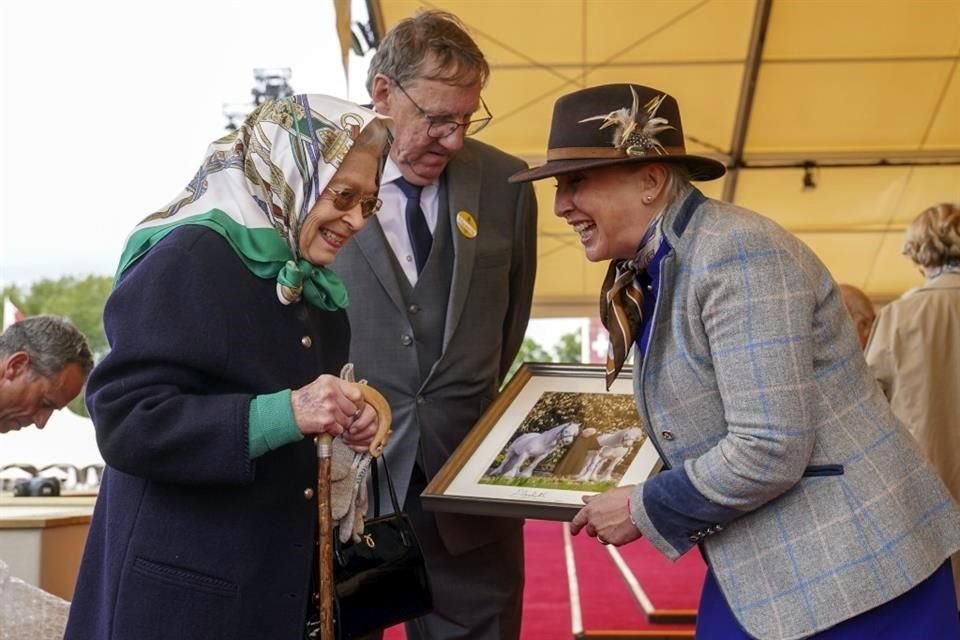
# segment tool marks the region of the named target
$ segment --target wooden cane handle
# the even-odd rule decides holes
[[[377,433],[369,446],[369,452],[372,457],[379,457],[382,453],[391,433],[392,417],[392,413],[389,405],[384,396],[374,388],[365,383],[357,383],[365,402],[371,406],[377,414],[378,420],[378,428]]]

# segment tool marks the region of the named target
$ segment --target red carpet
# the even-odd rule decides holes
[[[569,638],[693,638],[692,615],[695,611],[706,567],[696,549],[672,564],[643,539],[615,550],[622,559],[623,572],[607,548],[584,535],[570,537],[570,551],[576,580],[569,581],[564,537],[565,523],[528,520],[525,527],[526,576],[522,640],[565,640]],[[385,640],[405,640],[402,626],[387,630]],[[640,602],[628,583],[632,575],[640,591]],[[651,609],[649,617],[645,611],[644,600]],[[678,617],[684,623],[674,624]]]

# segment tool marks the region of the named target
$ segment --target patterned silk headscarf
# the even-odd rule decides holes
[[[162,209],[143,220],[126,239],[116,278],[176,227],[186,224],[202,225],[222,235],[252,273],[261,278],[276,278],[278,299],[286,305],[302,296],[311,304],[328,311],[346,307],[348,300],[341,278],[325,267],[312,265],[300,255],[298,238],[301,226],[362,130],[378,116],[374,112],[341,99],[322,95],[299,95],[265,102],[258,107],[237,130],[212,143],[198,172],[180,195]],[[381,170],[389,148],[388,144],[381,160]]]

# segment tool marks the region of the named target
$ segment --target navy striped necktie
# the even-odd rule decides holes
[[[406,226],[413,250],[418,275],[422,272],[432,246],[432,235],[420,204],[420,199],[423,186],[411,184],[401,176],[394,181],[406,197],[405,214]]]

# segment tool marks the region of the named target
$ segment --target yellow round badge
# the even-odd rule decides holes
[[[456,220],[458,228],[462,235],[470,239],[475,238],[478,232],[478,227],[476,221],[470,213],[464,210],[460,210],[457,214]]]

